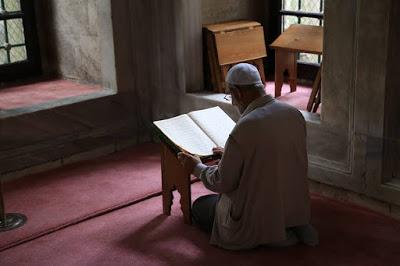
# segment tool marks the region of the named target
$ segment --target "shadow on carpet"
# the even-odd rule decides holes
[[[5,206],[8,213],[21,213],[26,215],[28,219],[27,224],[16,230],[0,233],[0,251],[39,237],[79,222],[157,195],[161,195],[161,175],[159,151],[159,144],[143,144],[130,149],[97,159],[68,166],[42,174],[34,175],[5,183],[4,192]]]

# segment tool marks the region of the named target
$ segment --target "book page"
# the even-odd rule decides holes
[[[213,142],[217,144],[217,146],[224,147],[229,135],[235,126],[236,125],[234,121],[219,107],[215,107],[207,109],[196,111],[189,113],[189,115],[193,120],[209,137]]]
[[[189,116],[185,114],[172,118],[153,122],[163,133],[167,137],[181,149],[190,153],[195,154],[201,156],[207,156],[212,155],[212,148],[216,146],[216,145],[192,120]]]

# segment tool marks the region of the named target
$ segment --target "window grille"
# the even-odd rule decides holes
[[[18,62],[27,60],[27,56],[24,32],[23,19],[23,14],[21,9],[21,5],[19,0],[0,0],[0,65]]]
[[[30,0],[0,0],[0,81],[11,80],[18,78],[29,76],[29,75],[40,72],[40,58],[36,32],[36,28],[34,16],[34,1]]]

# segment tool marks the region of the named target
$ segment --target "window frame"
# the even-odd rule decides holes
[[[0,82],[6,81],[10,81],[29,77],[41,74],[41,64],[39,46],[38,40],[34,6],[34,1],[28,0],[20,0],[21,7],[21,11],[13,12],[7,12],[4,14],[0,14],[0,20],[5,20],[15,18],[22,18],[24,30],[25,42],[26,49],[27,55],[27,60],[11,63],[0,65]]]

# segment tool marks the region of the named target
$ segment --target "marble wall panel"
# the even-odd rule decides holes
[[[79,0],[69,0],[65,1],[57,0],[44,0],[36,2],[39,34],[44,73],[48,75],[56,75],[65,78],[78,80],[95,83],[101,83],[106,82],[107,87],[113,87],[113,77],[106,74],[110,72],[115,74],[113,70],[113,59],[107,55],[113,54],[112,35],[106,34],[111,28],[110,5],[109,1],[104,0],[100,1],[92,0],[87,1]],[[104,62],[104,58],[108,59],[108,63]],[[110,70],[104,69],[106,66]],[[105,80],[103,76],[108,76]]]
[[[246,19],[258,19],[261,11],[256,3],[256,0],[201,0],[202,4],[202,20],[203,24],[209,24],[227,21],[231,20]]]
[[[355,42],[354,38],[356,29],[356,4],[355,0],[325,0],[325,6],[324,29],[324,51],[323,60],[322,99],[323,108],[322,115],[322,120],[331,127],[339,128],[346,133],[350,125],[350,116],[353,96],[354,92],[355,60]]]

